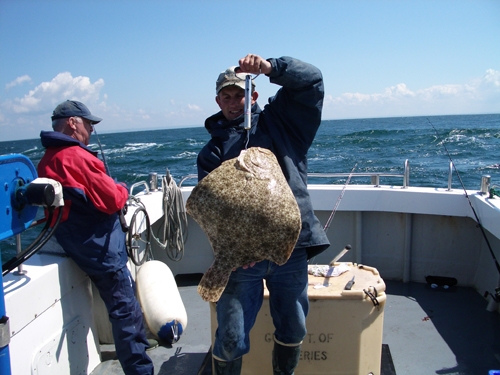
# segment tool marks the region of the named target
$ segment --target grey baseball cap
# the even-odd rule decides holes
[[[240,87],[240,88],[245,89],[245,85],[246,73],[235,73],[236,66],[232,66],[219,74],[218,78],[216,82],[216,96],[224,88],[232,85]],[[255,88],[255,84],[252,79],[252,90],[256,89]]]
[[[83,103],[76,101],[68,100],[58,105],[54,110],[51,118],[52,120],[77,116],[84,118],[90,121],[94,124],[98,123],[103,120],[98,117],[92,115],[90,111]]]

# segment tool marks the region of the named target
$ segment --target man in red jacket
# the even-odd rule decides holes
[[[125,234],[121,228],[118,212],[122,209],[129,197],[126,187],[116,182],[106,174],[104,163],[97,158],[97,154],[87,147],[95,124],[99,123],[102,119],[92,115],[89,110],[83,103],[68,100],[57,106],[53,112],[52,121],[53,131],[41,131],[41,141],[46,151],[38,166],[38,176],[54,179],[62,184],[65,204],[63,218],[54,236],[65,251],[91,279],[97,288],[107,308],[112,327],[117,356],[125,373],[129,375],[153,375],[153,363],[146,353],[148,342],[146,338],[141,308],[134,294],[135,284],[127,267],[127,255],[125,245]]]

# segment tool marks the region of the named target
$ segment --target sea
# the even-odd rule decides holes
[[[482,175],[490,175],[492,184],[500,184],[500,114],[483,114],[479,115],[460,115],[417,117],[402,117],[335,120],[323,120],[308,154],[309,173],[364,173],[403,174],[406,160],[410,170],[409,186],[448,188],[449,163],[453,163],[452,189],[479,190]],[[197,127],[113,133],[101,133],[97,124],[98,136],[111,176],[129,186],[142,181],[147,181],[150,172],[156,172],[160,178],[168,172],[178,184],[184,177],[197,174],[196,161],[198,153],[211,137],[204,127]],[[36,167],[45,152],[38,139],[23,140],[0,142],[0,155],[17,154],[26,155]],[[0,240],[0,246],[3,263],[15,254],[15,238]],[[320,177],[309,178],[309,183],[346,184],[347,176],[330,178]],[[387,177],[381,176],[380,185],[403,185],[402,177]],[[370,184],[370,177],[353,177],[348,184]],[[96,135],[92,135],[89,147],[102,155]],[[196,184],[197,178],[190,178],[183,181],[183,186]],[[26,241],[22,236],[23,249],[33,235],[28,235]]]

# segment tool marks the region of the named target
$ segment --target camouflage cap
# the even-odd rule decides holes
[[[236,66],[232,66],[219,74],[218,78],[216,82],[216,95],[218,95],[221,90],[226,87],[232,85],[237,86],[245,90],[245,85],[246,73],[235,73]],[[255,84],[252,79],[252,90],[256,89],[255,88]]]

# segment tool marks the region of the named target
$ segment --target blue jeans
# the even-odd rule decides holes
[[[248,353],[250,349],[249,333],[254,324],[263,301],[263,278],[270,293],[270,310],[275,329],[275,339],[284,344],[299,345],[306,335],[306,318],[309,308],[309,303],[307,293],[308,282],[307,263],[307,252],[303,249],[295,249],[286,264],[281,266],[266,260],[258,263],[253,267],[247,269],[239,268],[231,274],[229,281],[221,297],[217,303],[217,314],[218,328],[216,332],[213,353],[214,357],[220,360],[229,361],[236,359]]]

